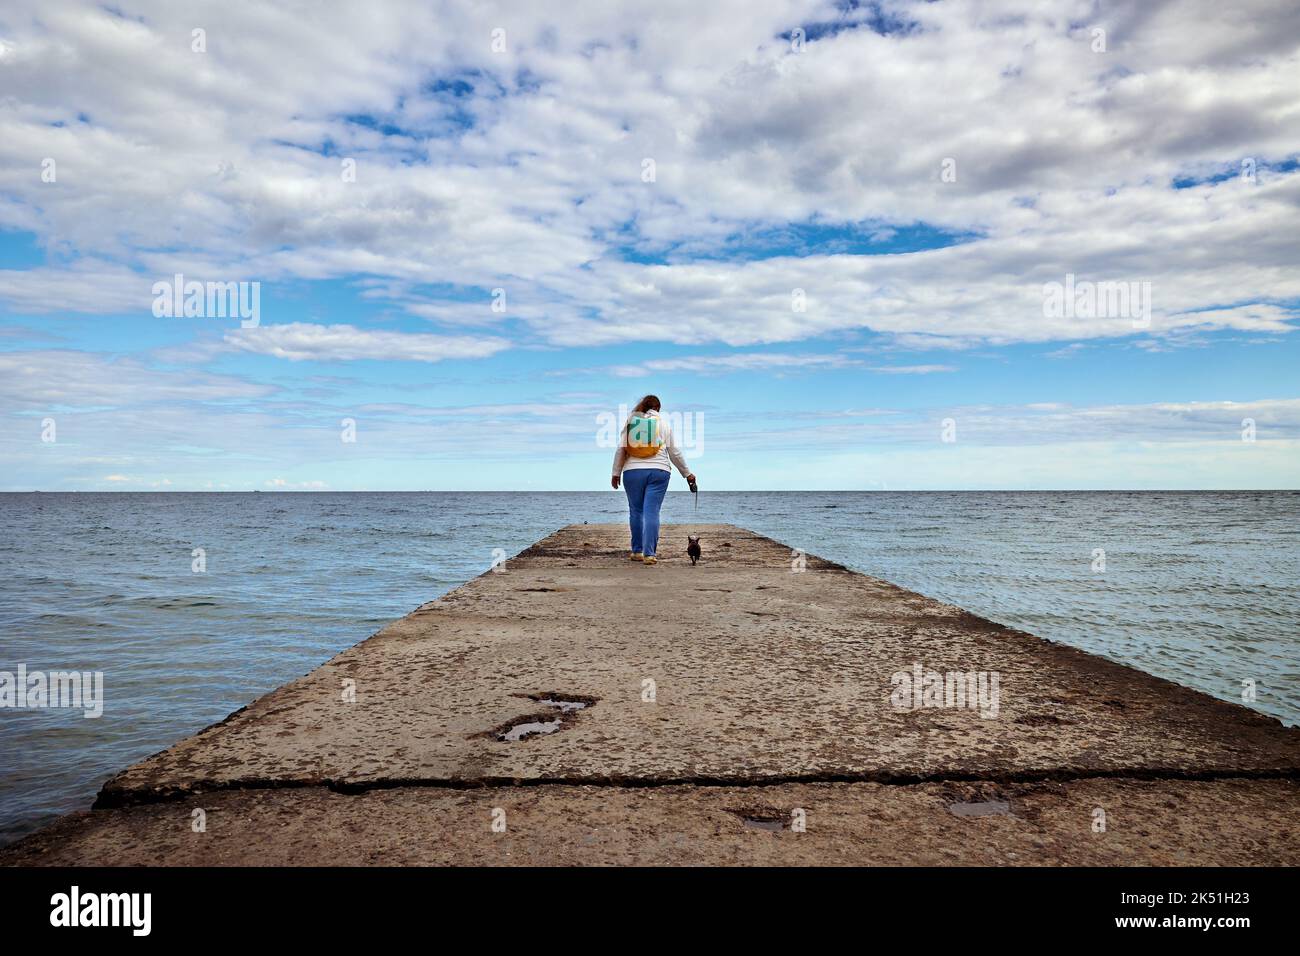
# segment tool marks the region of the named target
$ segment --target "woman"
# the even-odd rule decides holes
[[[657,563],[656,552],[659,534],[659,514],[674,464],[694,489],[696,480],[675,442],[667,421],[660,416],[661,404],[655,395],[646,395],[634,408],[623,430],[613,463],[612,488],[619,489],[621,477],[628,501],[631,536],[631,560],[653,565]]]

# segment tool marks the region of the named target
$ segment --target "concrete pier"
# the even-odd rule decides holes
[[[627,560],[625,525],[580,525],[559,532],[187,740],[128,768],[105,784],[93,810],[68,816],[0,853],[4,864],[863,864],[1300,864],[1300,733],[1260,714],[1109,661],[1005,627],[730,525],[665,526],[660,565],[649,567]],[[687,530],[703,537],[704,560],[694,567],[684,554]],[[502,740],[523,723],[553,731]],[[955,675],[935,692],[930,675]]]

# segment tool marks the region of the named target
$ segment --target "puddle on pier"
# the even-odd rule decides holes
[[[727,808],[728,812],[738,817],[745,828],[773,832],[779,832],[790,828],[791,822],[791,817],[783,811],[775,808],[761,806],[757,807]]]
[[[743,826],[749,829],[754,829],[768,831],[781,831],[786,829],[786,822],[782,819],[771,819],[745,816],[741,818]]]
[[[558,719],[553,721],[529,721],[513,725],[498,735],[498,739],[504,742],[510,742],[517,741],[526,737],[536,735],[549,734],[559,730],[563,722]]]
[[[584,709],[588,706],[588,702],[572,700],[563,700],[552,698],[540,698],[539,702],[547,704],[556,707],[563,713],[567,713]]]
[[[496,738],[503,742],[515,742],[528,737],[551,734],[561,729],[565,722],[565,716],[587,708],[592,701],[570,700],[552,696],[538,696],[533,699],[558,711],[560,715],[553,720],[541,719],[546,716],[535,714],[520,718],[496,733]]]

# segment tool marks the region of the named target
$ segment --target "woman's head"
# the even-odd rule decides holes
[[[650,411],[661,411],[661,404],[659,398],[652,394],[645,396],[638,402],[633,411],[637,413],[644,413]]]

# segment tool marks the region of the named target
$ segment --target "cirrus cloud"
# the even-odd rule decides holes
[[[441,335],[363,329],[347,324],[325,325],[294,322],[227,331],[220,345],[213,352],[241,352],[275,356],[296,361],[404,360],[429,363],[452,359],[481,358],[493,355],[509,347],[509,341],[497,338]]]

